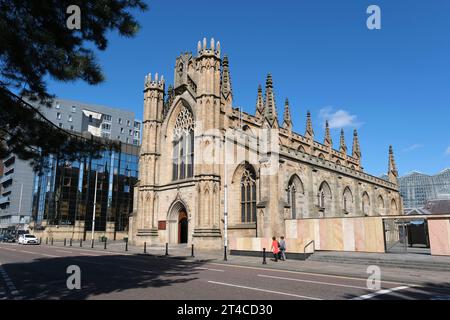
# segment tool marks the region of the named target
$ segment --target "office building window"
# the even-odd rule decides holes
[[[102,125],[102,129],[106,131],[110,131],[111,129],[111,125],[106,123],[103,123]]]
[[[136,121],[134,122],[134,126],[136,129],[140,129],[140,123]]]
[[[58,109],[60,109],[60,104],[58,104],[60,103],[56,104],[55,108]]]
[[[104,121],[109,122],[111,122],[112,118],[111,115],[104,115]]]
[[[118,118],[118,123],[121,124],[122,124],[122,119],[120,118]]]
[[[56,116],[59,121],[61,118],[61,113],[57,112],[57,115]]]
[[[63,128],[63,124],[61,123],[59,123],[59,127],[62,128]]]
[[[132,136],[133,134],[133,130],[130,129],[129,131],[129,135]]]
[[[121,126],[120,133],[124,133],[124,128],[122,127]]]
[[[127,120],[127,126],[130,126],[130,120]]]
[[[68,115],[68,121],[71,122],[73,121],[72,116],[73,115]]]
[[[76,111],[76,106],[72,106],[72,112],[75,113]]]

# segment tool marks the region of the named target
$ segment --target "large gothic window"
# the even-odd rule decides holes
[[[353,212],[353,196],[351,191],[349,187],[344,188],[343,196],[342,201],[343,199],[343,204],[342,202],[344,214],[348,214]]]
[[[365,215],[369,215],[370,213],[370,200],[369,196],[367,192],[364,192],[362,198],[362,213]]]
[[[331,190],[327,182],[324,181],[320,186],[319,191],[317,196],[318,198],[318,206],[320,211],[325,212],[329,212],[331,211],[332,203],[332,197]]]
[[[174,129],[173,152],[173,159],[172,180],[178,180],[193,177],[194,157],[194,122],[193,115],[187,107],[183,106],[183,107],[177,118]]]
[[[256,222],[256,176],[255,172],[251,166],[247,165],[244,170],[241,180],[241,221],[245,223],[246,222]]]
[[[293,219],[302,218],[302,212],[304,204],[304,193],[302,181],[300,179],[297,175],[293,175],[289,181],[287,192],[287,201],[291,209],[291,218]]]

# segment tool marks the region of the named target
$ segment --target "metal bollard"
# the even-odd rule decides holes
[[[52,236],[51,240],[51,244],[53,247],[54,240]]]
[[[169,255],[168,250],[168,243],[166,243],[166,248],[165,255],[168,256]]]
[[[107,248],[107,241],[105,238],[104,245],[104,250],[108,249]]]
[[[42,244],[42,237],[40,237],[39,242],[39,244]]]
[[[64,238],[64,246],[66,246],[66,238]]]
[[[91,242],[91,248],[94,248],[94,239],[92,239]]]
[[[70,243],[69,244],[71,248],[72,246],[72,238],[70,238]]]
[[[144,242],[144,255],[146,252],[146,242]]]
[[[191,251],[191,257],[195,257],[194,254],[194,244],[192,244]]]
[[[263,259],[262,264],[267,264],[266,259],[266,248],[263,248]]]
[[[80,239],[80,247],[82,247],[82,241],[84,240]]]
[[[48,245],[48,237],[46,237],[46,245]]]
[[[126,241],[125,247],[125,251],[128,251],[128,238]]]

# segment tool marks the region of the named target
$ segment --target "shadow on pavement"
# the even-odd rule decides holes
[[[22,299],[77,299],[82,300],[97,295],[117,293],[132,289],[138,289],[160,288],[189,282],[197,279],[198,269],[204,263],[200,262],[189,262],[183,258],[169,258],[147,255],[135,255],[131,256],[117,255],[110,255],[106,256],[77,256],[36,259],[30,262],[10,263],[3,264],[4,269],[14,282]],[[67,273],[67,268],[72,265],[80,266],[81,273],[81,289],[69,290],[66,283],[71,274]],[[130,296],[131,299],[159,299],[157,289],[153,292],[146,292],[145,297],[138,291]]]

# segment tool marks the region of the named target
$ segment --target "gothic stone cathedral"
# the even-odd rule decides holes
[[[175,60],[174,84],[166,91],[163,77],[147,75],[145,79],[144,99],[143,137],[139,168],[139,180],[135,194],[135,210],[130,220],[130,238],[135,244],[180,243],[192,243],[201,248],[223,248],[225,209],[227,213],[228,237],[268,237],[285,235],[285,219],[296,219],[390,215],[399,215],[402,211],[402,204],[398,189],[397,172],[392,149],[389,148],[388,181],[362,172],[360,147],[356,130],[353,135],[352,152],[349,156],[342,130],[338,150],[334,150],[327,122],[324,143],[316,142],[309,111],[304,135],[293,132],[289,104],[286,98],[282,125],[279,121],[271,74],[267,76],[264,93],[259,85],[254,116],[233,107],[233,96],[228,57],[221,58],[220,43],[211,40],[209,47],[205,39],[198,43],[197,56],[185,52]]]

